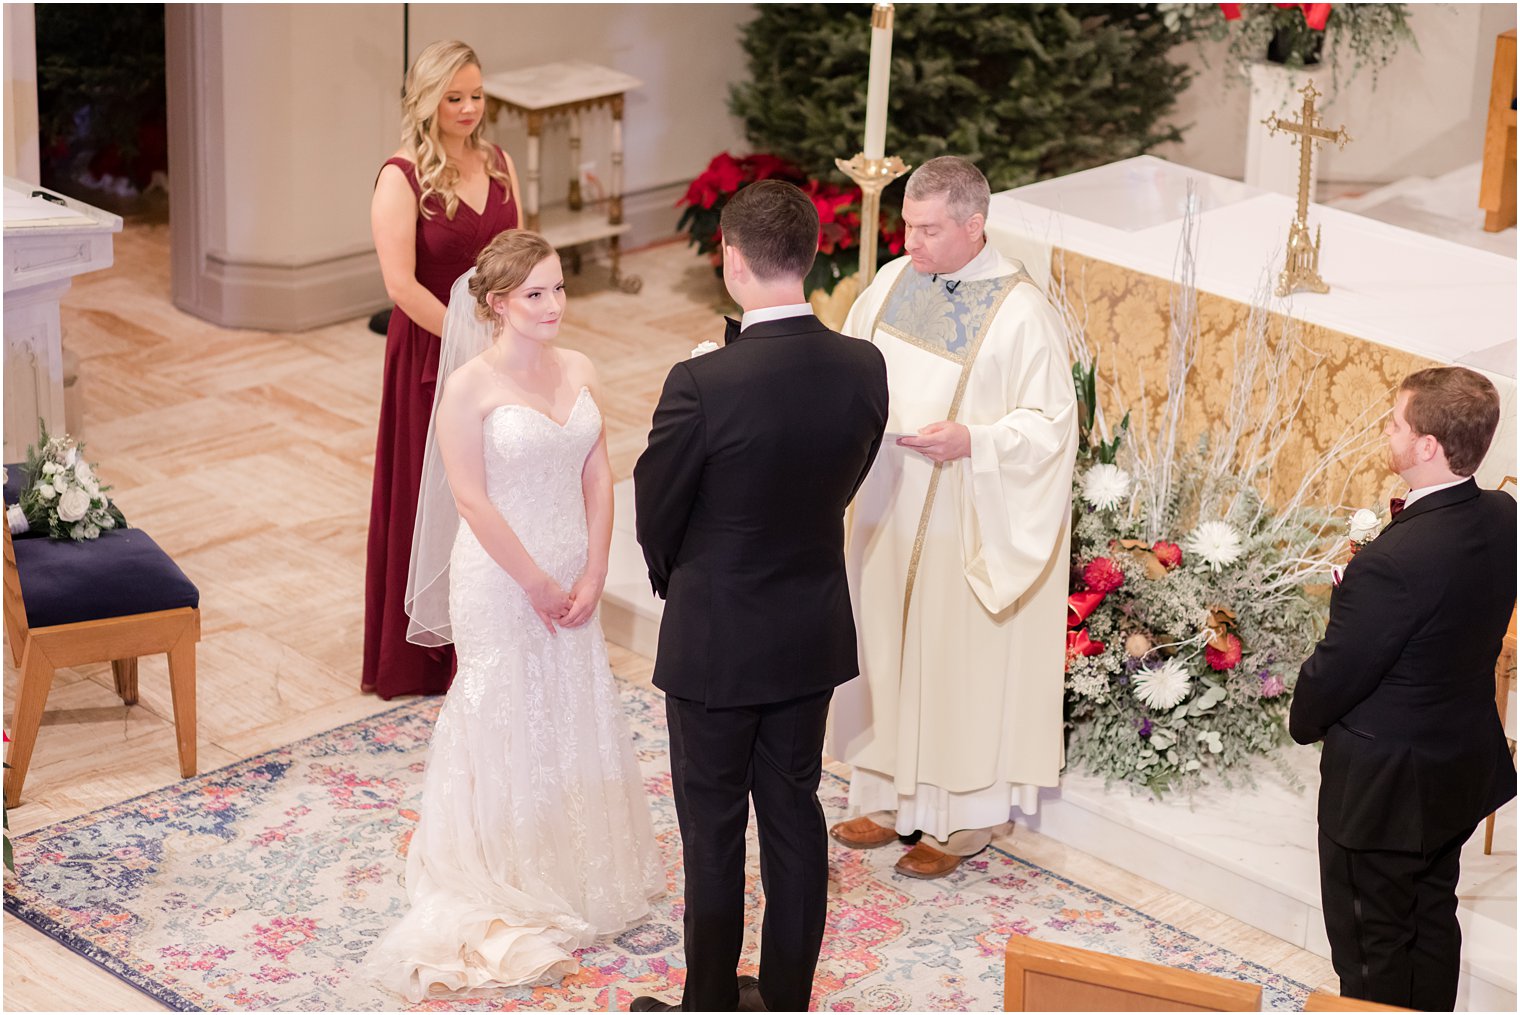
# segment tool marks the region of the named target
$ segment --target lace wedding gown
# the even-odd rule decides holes
[[[466,523],[461,522],[450,560],[450,610],[459,669],[436,722],[424,776],[420,820],[409,845],[406,879],[411,911],[383,937],[370,959],[384,984],[415,1003],[432,993],[560,979],[579,968],[571,953],[603,934],[621,931],[650,911],[649,900],[664,890],[664,872],[652,834],[649,809],[598,622],[549,635],[520,586],[489,557]],[[483,422],[487,490],[492,501],[539,565],[567,591],[584,569],[589,545],[580,474],[584,460],[600,435],[601,413],[584,387],[564,425],[525,405],[500,405]]]

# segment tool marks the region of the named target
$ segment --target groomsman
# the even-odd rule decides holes
[[[1324,741],[1318,810],[1322,900],[1328,939],[1343,995],[1410,1008],[1450,1012],[1456,1003],[1461,937],[1456,915],[1460,851],[1480,820],[1516,795],[1515,772],[1494,702],[1494,667],[1515,604],[1517,502],[1507,494],[1479,489],[1472,475],[1486,454],[1499,420],[1499,399],[1493,384],[1471,369],[1451,367],[1424,370],[1404,378],[1386,428],[1390,468],[1411,487],[1406,497],[1391,502],[1392,520],[1380,535],[1353,558],[1331,599],[1328,631],[1300,670],[1290,715],[1290,734],[1301,745]]]
[[[675,365],[665,382],[646,451],[635,466],[636,529],[655,592],[666,600],[652,682],[666,694],[673,788],[685,863],[685,993],[681,1007],[689,1011],[807,1011],[826,920],[828,876],[827,833],[817,792],[828,707],[834,688],[859,673],[844,559],[844,513],[880,448],[888,406],[886,366],[875,347],[830,331],[814,316],[802,290],[818,249],[819,219],[812,201],[791,183],[761,181],[745,187],[724,207],[721,218],[724,283],[744,312],[742,322],[730,322],[726,348]],[[745,833],[753,800],[766,909],[761,929],[760,977],[735,977],[744,931]],[[635,1011],[673,1010],[679,1006],[641,995],[630,1006]]]

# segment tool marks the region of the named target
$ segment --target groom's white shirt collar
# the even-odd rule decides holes
[[[813,314],[813,309],[810,303],[800,303],[769,307],[744,312],[741,321],[741,332],[754,324]]]
[[[1472,477],[1462,477],[1455,481],[1423,487],[1419,489],[1410,491],[1406,496],[1404,505],[1406,509],[1420,499],[1426,496],[1442,490],[1454,487],[1468,481]]]

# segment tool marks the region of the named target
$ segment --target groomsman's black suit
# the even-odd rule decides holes
[[[1515,771],[1494,702],[1494,667],[1516,598],[1516,501],[1507,494],[1480,490],[1472,479],[1419,498],[1352,559],[1331,599],[1328,630],[1300,672],[1291,710],[1290,733],[1302,745],[1324,739],[1319,806],[1322,899],[1334,966],[1346,995],[1399,1006],[1450,1011],[1456,1000],[1461,938],[1455,914],[1460,849],[1480,821],[1515,795]]]
[[[743,937],[745,828],[753,794],[766,902],[761,941],[761,993],[772,1011],[806,1011],[826,917],[827,834],[817,792],[827,711],[833,688],[857,675],[856,641],[843,559],[843,515],[879,450],[889,405],[885,362],[872,344],[838,335],[809,315],[750,325],[721,350],[678,364],[670,371],[655,414],[649,445],[634,469],[637,530],[655,592],[666,600],[653,683],[666,693],[674,792],[685,861],[686,1010],[734,1010],[738,999],[735,974]]]

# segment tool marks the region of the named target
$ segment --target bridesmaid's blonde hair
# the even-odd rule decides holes
[[[495,321],[497,316],[487,303],[487,296],[507,294],[521,287],[532,270],[549,257],[557,255],[555,249],[541,234],[523,229],[511,229],[500,232],[477,256],[475,273],[469,284],[469,291],[476,301],[475,311],[480,320]]]
[[[426,199],[436,194],[443,203],[446,217],[452,221],[460,201],[456,190],[460,176],[458,167],[450,164],[443,147],[436,114],[454,76],[467,65],[479,68],[480,62],[472,48],[460,41],[440,41],[428,45],[416,59],[406,77],[402,103],[402,146],[405,155],[413,164],[420,189],[419,207],[423,216],[429,219],[433,213]],[[486,173],[510,190],[510,177],[497,163],[495,152],[480,137],[486,116],[482,115],[466,142],[467,151],[482,153]]]

